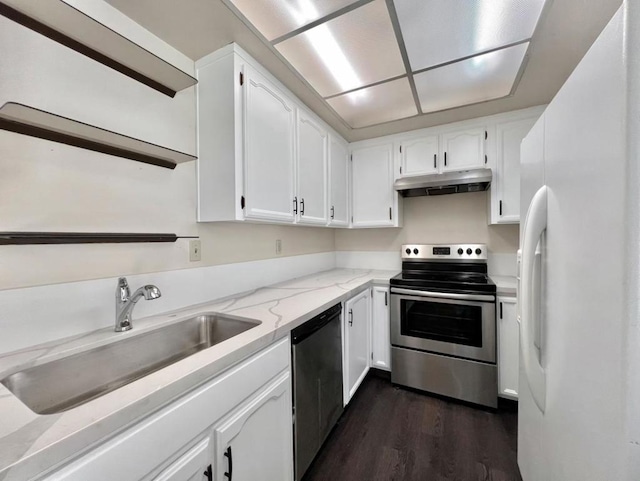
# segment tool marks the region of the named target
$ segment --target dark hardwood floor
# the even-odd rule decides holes
[[[511,410],[493,412],[395,387],[388,380],[370,375],[364,382],[305,476],[303,481],[480,481],[521,481],[516,458],[517,434],[517,414]]]

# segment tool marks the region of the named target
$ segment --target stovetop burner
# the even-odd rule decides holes
[[[390,280],[391,286],[417,290],[427,290],[447,292],[472,293],[496,293],[496,287],[487,274],[486,251],[486,245],[418,245],[413,244],[402,246],[402,253],[403,261],[402,272]]]

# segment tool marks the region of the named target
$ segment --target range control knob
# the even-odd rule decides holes
[[[471,255],[473,251],[472,250],[471,248],[467,248],[466,253],[469,255]]]
[[[408,247],[405,251],[407,255],[410,255],[411,253],[411,249],[409,248]]]
[[[459,248],[457,251],[459,255],[462,255],[464,252],[462,248]]]
[[[415,249],[414,247],[413,252],[415,255],[418,255],[419,251],[416,247]]]
[[[477,256],[478,255],[481,255],[482,251],[480,248],[476,248],[475,252]]]

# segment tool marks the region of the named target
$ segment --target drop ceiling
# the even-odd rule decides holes
[[[622,0],[599,0],[586,7],[582,0],[494,0],[272,0],[106,0],[112,5],[173,46],[195,60],[233,41],[237,42],[259,61],[312,109],[350,141],[384,135],[537,105],[549,102],[618,7]]]

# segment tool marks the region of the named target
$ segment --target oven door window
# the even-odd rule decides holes
[[[480,306],[409,300],[401,300],[401,335],[477,347],[482,347],[482,310]]]

